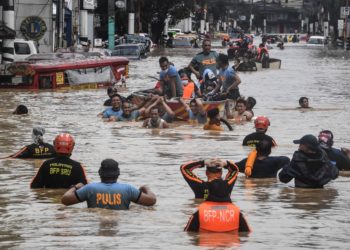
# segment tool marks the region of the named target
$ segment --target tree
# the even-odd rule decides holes
[[[157,43],[160,41],[161,35],[165,25],[165,19],[170,18],[170,23],[176,23],[180,20],[184,18],[189,17],[190,13],[194,10],[195,1],[191,0],[174,0],[170,1],[162,0],[142,0],[142,6],[141,20],[143,24],[143,27],[147,27],[150,23],[152,30],[152,37],[154,42]]]

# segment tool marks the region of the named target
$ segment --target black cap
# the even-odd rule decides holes
[[[216,179],[208,183],[208,187],[209,195],[207,199],[206,198],[207,201],[222,202],[231,202],[230,195],[230,191],[227,182],[221,179]]]
[[[101,162],[101,166],[99,170],[99,174],[101,178],[115,178],[119,176],[120,172],[118,165],[120,165],[115,160],[111,159],[106,159]]]
[[[311,149],[316,150],[320,148],[319,143],[316,137],[310,134],[303,136],[302,138],[298,140],[294,140],[293,143],[296,144],[300,144],[308,146]]]

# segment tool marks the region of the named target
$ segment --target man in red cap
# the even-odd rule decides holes
[[[316,137],[309,134],[304,136],[300,140],[296,140],[292,141],[296,144],[299,144],[299,150],[294,152],[291,162],[288,166],[285,166],[279,174],[279,178],[281,182],[287,183],[294,178],[295,180],[295,187],[308,188],[323,188],[324,185],[338,177],[339,171],[335,165],[331,163],[327,155],[324,150],[322,150]]]
[[[267,116],[259,116],[255,119],[254,123],[256,131],[256,132],[250,134],[245,137],[242,144],[244,146],[256,147],[257,144],[262,140],[266,140],[270,142],[271,142],[272,146],[277,146],[277,145],[274,139],[266,134],[267,130],[270,125],[270,122]]]
[[[43,163],[35,176],[32,181],[30,185],[31,188],[67,188],[80,182],[87,184],[87,179],[85,173],[84,167],[78,162],[71,159],[70,158],[72,152],[75,144],[73,137],[70,134],[64,133],[57,135],[54,141],[54,148],[56,152],[56,157],[52,159],[48,160]]]

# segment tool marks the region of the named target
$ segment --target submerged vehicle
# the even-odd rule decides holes
[[[307,44],[307,46],[325,46],[323,45],[327,44],[327,42],[326,38],[322,36],[311,36],[308,41]]]
[[[247,60],[240,62],[236,62],[234,68],[237,71],[243,72],[256,71],[260,71],[263,69],[280,69],[281,67],[281,61],[280,59],[270,58],[265,61],[261,62],[259,62],[251,60]]]
[[[115,85],[118,87],[118,82],[125,82],[125,79],[128,75],[128,66],[129,60],[124,57],[95,57],[87,58],[81,55],[77,55],[74,53],[60,53],[65,56],[61,57],[52,52],[50,55],[40,54],[39,60],[32,59],[28,61],[15,62],[10,64],[2,65],[3,69],[7,74],[0,75],[0,89],[29,89],[33,90],[44,89],[73,89],[100,88]],[[46,56],[46,60],[42,58]]]
[[[112,51],[111,52],[111,56],[122,56],[132,60],[141,60],[139,59],[144,58],[147,56],[144,45],[142,44],[123,44],[116,46],[114,50]]]
[[[174,48],[192,48],[192,44],[191,44],[190,40],[189,40],[185,38],[181,39],[176,39],[172,40],[172,44],[171,47]]]

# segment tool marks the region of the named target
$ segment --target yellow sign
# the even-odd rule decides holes
[[[57,72],[56,75],[56,84],[59,85],[63,85],[64,83],[64,73],[62,72]]]

